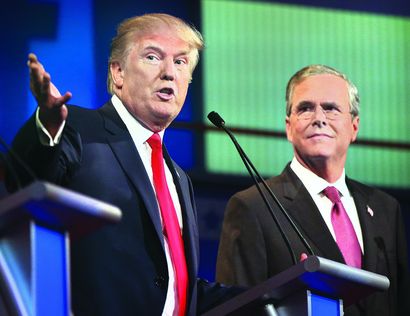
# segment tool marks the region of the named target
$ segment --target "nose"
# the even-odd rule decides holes
[[[165,59],[163,62],[161,77],[162,80],[173,81],[175,78],[175,70],[176,72],[174,61],[169,59]]]
[[[312,125],[320,127],[328,125],[327,124],[327,118],[323,109],[319,106],[317,106],[314,111],[312,116],[313,120]]]

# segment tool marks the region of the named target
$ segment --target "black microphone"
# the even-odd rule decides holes
[[[298,228],[291,217],[262,177],[261,177],[259,173],[251,161],[241,147],[237,141],[233,134],[229,129],[225,127],[225,122],[217,112],[213,111],[208,114],[208,118],[216,127],[221,128],[229,135],[237,150],[244,164],[252,178],[271,215],[279,230],[281,235],[285,242],[293,259],[293,263],[296,264],[297,262],[295,254],[293,249],[290,244],[289,240],[281,226],[271,206],[261,188],[258,180],[262,183],[264,187],[271,197],[275,202],[279,208],[281,212],[286,218],[302,242],[308,250],[310,255],[315,255],[311,247]],[[258,179],[257,181],[256,176]]]
[[[213,111],[211,111],[207,116],[210,121],[217,127],[220,128],[224,128],[225,122],[222,118],[217,112]]]
[[[0,136],[0,143],[8,152],[9,157],[10,157],[20,165],[24,171],[32,180],[36,182],[37,178],[34,173],[31,169],[19,156]],[[13,165],[8,159],[7,155],[4,155],[3,162],[4,160],[4,166],[10,176],[15,183],[18,189],[22,188],[22,184],[21,183],[20,178]]]

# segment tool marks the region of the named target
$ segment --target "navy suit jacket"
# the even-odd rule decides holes
[[[345,309],[345,315],[410,315],[410,291],[406,239],[399,205],[397,201],[385,193],[347,178],[346,182],[355,202],[363,235],[364,248],[363,269],[387,276],[391,280],[388,292],[374,294],[355,305]],[[230,200],[226,208],[218,255],[216,277],[217,281],[229,284],[253,286],[290,267],[293,263],[288,249],[279,231],[255,186],[246,190],[235,194]],[[345,263],[340,251],[312,198],[300,180],[288,165],[281,174],[268,180],[268,184],[295,222],[313,249],[316,255],[339,262]],[[279,211],[273,200],[269,198],[281,225],[289,238],[298,260],[301,253],[309,253],[287,221]]]
[[[161,315],[167,293],[168,275],[160,217],[155,194],[145,169],[128,131],[110,101],[98,110],[87,110],[79,107],[69,106],[69,114],[60,143],[55,147],[41,146],[33,117],[19,132],[13,144],[14,149],[26,160],[40,178],[118,206],[122,212],[122,218],[119,224],[104,227],[79,240],[74,240],[71,245],[71,271],[73,312],[76,316],[107,315]],[[197,280],[199,257],[199,245],[197,219],[192,186],[190,180],[183,170],[170,158],[164,146],[164,157],[173,177],[181,204],[183,220],[183,234],[189,278],[188,315],[196,315],[227,298],[235,292],[224,287],[201,280]]]

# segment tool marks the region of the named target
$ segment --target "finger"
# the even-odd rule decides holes
[[[301,253],[300,258],[300,262],[301,262],[307,259],[308,257],[306,253]]]
[[[44,72],[44,68],[42,64],[38,61],[37,57],[33,54],[30,54],[28,59],[27,64],[30,70],[30,72],[40,72],[38,73]]]
[[[60,104],[61,101],[61,105],[63,105],[67,103],[71,98],[72,96],[71,92],[66,92],[64,95],[58,98]]]
[[[35,54],[31,53],[28,55],[28,59],[27,63],[29,67],[30,65],[30,64],[38,62],[37,56]]]
[[[41,82],[40,83],[41,92],[43,95],[47,95],[50,94],[50,87],[51,77],[49,73],[45,72],[42,77],[43,77]]]
[[[45,71],[44,66],[39,62],[37,58],[34,54],[30,54],[29,56],[29,60],[27,62],[28,68],[29,66],[30,75],[34,77],[34,79],[37,75],[40,78],[43,74]]]
[[[49,92],[50,86],[50,81],[51,79],[49,74],[48,73],[44,73],[40,74],[36,71],[33,71],[30,79],[30,87],[32,91],[36,98],[42,98],[50,94]]]
[[[32,84],[39,85],[43,80],[44,73],[44,69],[37,63],[32,63],[29,65],[30,75],[30,84]]]
[[[52,107],[59,108],[57,107],[62,107],[64,105],[70,100],[72,96],[71,92],[66,92],[63,96],[57,97],[54,100],[54,106]]]

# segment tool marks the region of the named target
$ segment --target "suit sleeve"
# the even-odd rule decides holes
[[[216,272],[216,281],[231,285],[250,286],[255,285],[268,278],[268,272],[265,242],[261,223],[256,215],[249,199],[241,197],[237,194],[230,199],[226,207],[223,225],[218,252]]]
[[[41,144],[35,120],[35,115],[33,115],[18,132],[13,142],[12,146],[14,150],[34,172],[38,179],[52,182],[58,184],[64,184],[68,182],[68,179],[78,167],[81,161],[81,151],[82,151],[80,135],[67,123],[65,127],[59,144],[52,147]],[[24,185],[34,180],[21,168],[16,161],[14,165],[18,171],[19,177]],[[11,184],[10,188],[13,188],[13,184]]]
[[[403,219],[401,213],[400,207],[398,207],[397,226],[397,236],[396,234],[397,242],[397,278],[398,282],[397,289],[397,294],[398,299],[397,304],[399,313],[397,315],[410,315],[410,279],[408,261],[408,248],[406,238],[406,234]]]

